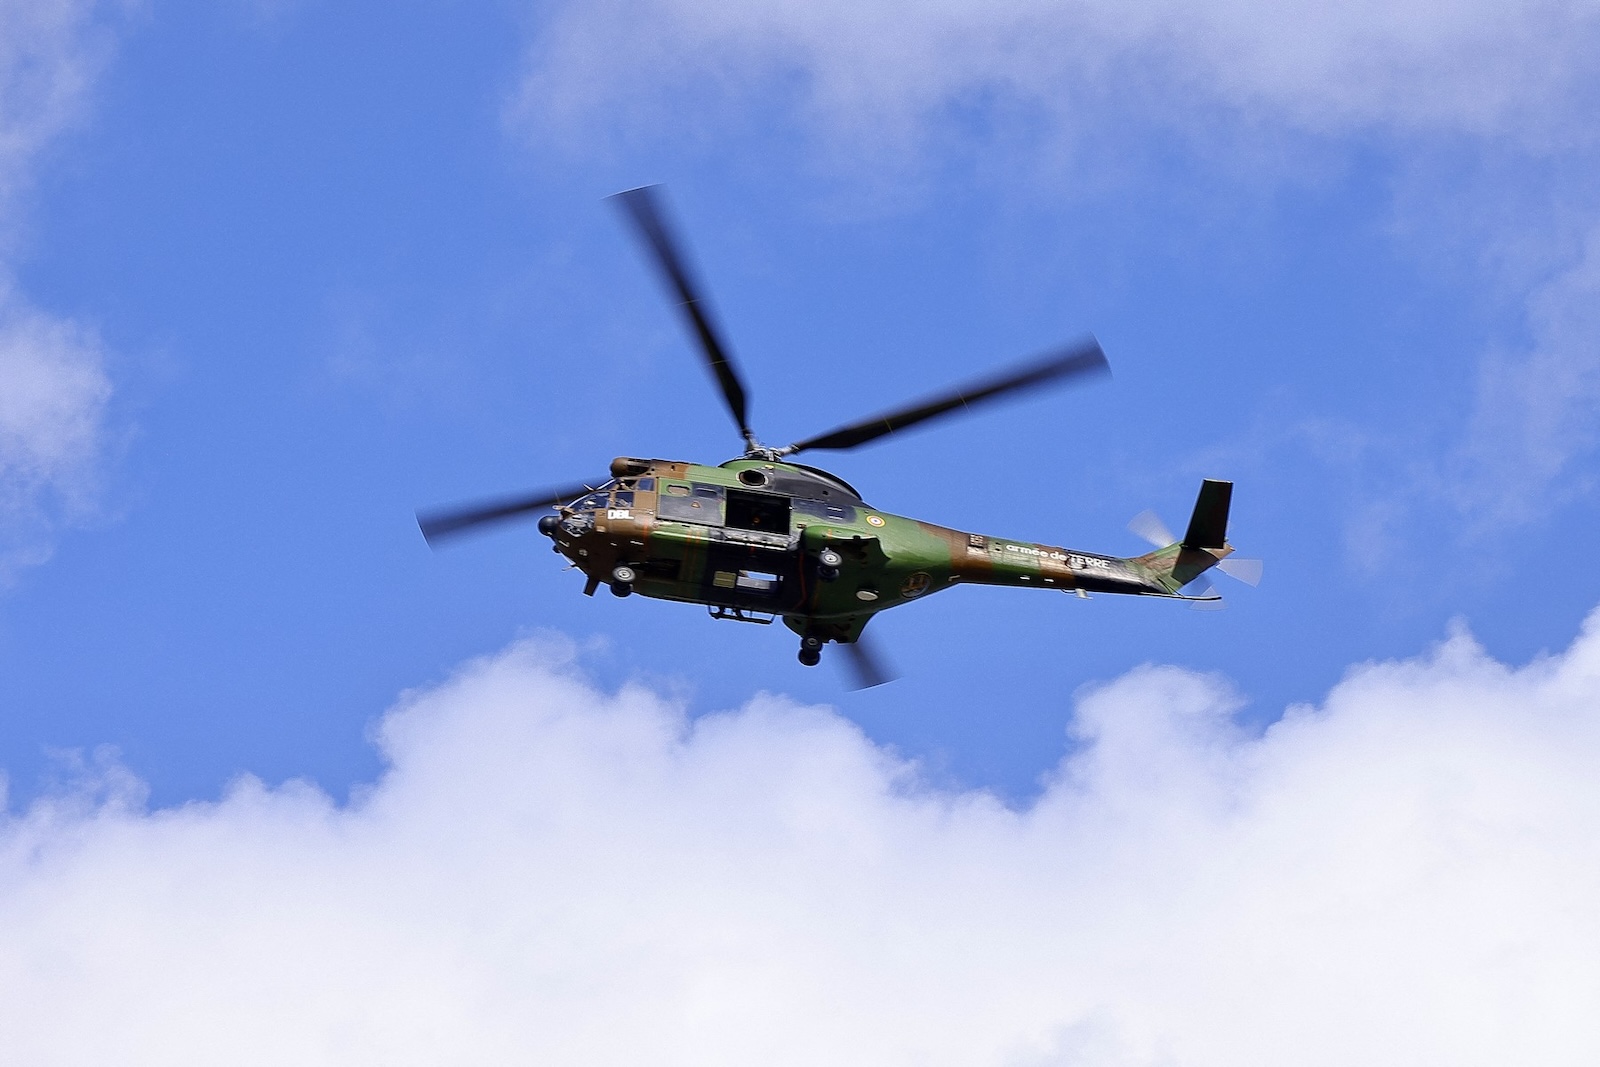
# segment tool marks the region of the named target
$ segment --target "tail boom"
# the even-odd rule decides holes
[[[1216,595],[1186,596],[1181,590],[1234,552],[1226,538],[1233,483],[1208,479],[1203,483],[1183,539],[1136,558],[1113,557],[1049,546],[946,531],[953,539],[965,539],[964,550],[953,551],[952,579],[975,584],[1057,588],[1072,591],[1158,596],[1194,600],[1216,600]]]

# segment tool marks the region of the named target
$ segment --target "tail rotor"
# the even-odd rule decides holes
[[[1204,569],[1176,589],[1178,595],[1189,600],[1193,608],[1215,610],[1226,606],[1222,597],[1205,572],[1213,567],[1232,578],[1250,586],[1257,586],[1262,578],[1263,560],[1229,555],[1212,564],[1206,555],[1192,550],[1232,549],[1226,544],[1225,535],[1228,507],[1231,496],[1231,483],[1208,481],[1204,484],[1185,538],[1179,539],[1154,510],[1146,510],[1128,522],[1128,530],[1165,554],[1171,549],[1178,558],[1197,557]],[[1179,582],[1184,571],[1180,567],[1172,579]],[[1176,560],[1169,559],[1166,565],[1170,569]]]

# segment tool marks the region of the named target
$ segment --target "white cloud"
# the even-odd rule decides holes
[[[632,0],[621,4],[566,3],[541,16],[519,95],[519,113],[547,133],[564,133],[586,145],[640,132],[678,142],[708,129],[772,126],[774,114],[799,119],[813,151],[869,187],[887,183],[897,203],[905,199],[908,173],[939,174],[951,158],[973,161],[1000,182],[1058,199],[1068,190],[1147,180],[1138,160],[1167,181],[1175,152],[1200,164],[1176,179],[1188,189],[1202,172],[1255,184],[1318,173],[1346,147],[1392,152],[1406,215],[1396,234],[1423,261],[1487,263],[1528,242],[1529,214],[1555,208],[1568,222],[1537,249],[1521,251],[1548,280],[1512,286],[1487,266],[1456,282],[1479,289],[1478,304],[1505,302],[1526,312],[1531,340],[1525,348],[1462,353],[1463,375],[1477,362],[1482,388],[1471,428],[1438,464],[1419,459],[1410,441],[1385,459],[1385,469],[1424,467],[1405,498],[1445,498],[1481,529],[1536,520],[1587,488],[1569,483],[1575,462],[1592,458],[1600,353],[1582,329],[1594,317],[1593,252],[1580,263],[1561,262],[1573,240],[1596,225],[1594,102],[1600,98],[1600,2],[1575,0],[1510,5],[1479,0],[1360,0],[1352,2],[1036,0],[996,4],[965,0],[759,0]],[[1355,502],[1350,513],[1393,509],[1387,500]]]
[[[769,698],[692,723],[647,690],[599,694],[537,643],[471,665],[445,686],[408,696],[377,731],[390,770],[346,807],[304,784],[235,783],[222,801],[144,812],[138,785],[113,766],[13,817],[0,833],[0,1041],[18,1063],[104,1063],[1060,1064],[1590,1064],[1600,1055],[1600,918],[1600,612],[1569,651],[1514,671],[1458,633],[1424,659],[1355,668],[1318,709],[1296,707],[1260,738],[1234,728],[1226,683],[1171,668],[1144,668],[1081,698],[1075,728],[1083,744],[1028,811],[1010,811],[986,794],[939,791],[837,714]]]
[[[51,528],[88,512],[102,445],[104,412],[110,392],[98,340],[85,327],[34,308],[9,282],[5,255],[15,244],[21,197],[34,178],[43,149],[79,116],[104,49],[92,21],[95,4],[81,0],[0,0],[0,231],[0,348],[0,585],[20,567],[49,557]]]
[[[48,557],[49,529],[60,522],[81,518],[92,509],[103,443],[105,409],[111,393],[97,337],[70,321],[54,318],[22,304],[9,303],[0,292],[0,584],[19,567]]]
[[[1485,522],[1524,521],[1565,500],[1594,489],[1592,476],[1584,479],[1572,470],[1574,459],[1591,453],[1600,439],[1594,425],[1600,416],[1600,226],[1596,226],[1582,243],[1577,259],[1534,288],[1528,299],[1527,328],[1531,343],[1524,351],[1491,354],[1480,369],[1474,416],[1447,483],[1459,508]]]
[[[752,90],[775,88],[825,123],[830,137],[853,130],[881,138],[885,126],[925,121],[984,104],[1011,104],[1070,127],[1117,100],[1161,116],[1189,114],[1196,105],[1239,109],[1317,131],[1340,131],[1370,124],[1547,138],[1552,110],[1593,85],[1592,59],[1600,36],[1600,5],[1582,0],[1510,6],[1482,1],[1325,3],[1236,0],[1196,4],[1165,0],[1133,5],[1096,0],[1029,0],[1001,5],[962,0],[874,0],[734,3],[703,0],[635,0],[622,4],[565,4],[543,19],[531,55],[523,103],[534,115],[561,120],[600,110],[672,114],[675,135],[685,126],[684,109],[650,101],[660,92],[696,89],[707,99],[748,106]]]
[[[79,117],[85,96],[95,76],[103,51],[89,21],[96,5],[88,0],[0,0],[0,214],[12,207],[15,197],[31,177],[38,154],[52,139]]]

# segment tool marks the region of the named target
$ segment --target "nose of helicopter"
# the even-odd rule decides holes
[[[540,518],[538,522],[537,527],[540,533],[548,537],[553,537],[559,525],[559,517],[555,515],[547,515]]]

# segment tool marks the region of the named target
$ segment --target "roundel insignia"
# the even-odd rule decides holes
[[[883,519],[876,515],[867,515],[867,522],[874,527],[882,527],[885,523]]]
[[[926,572],[915,572],[907,577],[901,585],[901,595],[906,598],[914,598],[926,592],[931,583],[931,576]]]

